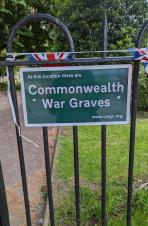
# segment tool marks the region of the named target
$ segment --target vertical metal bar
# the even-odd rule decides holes
[[[106,226],[107,225],[106,212],[106,126],[104,125],[102,126],[101,127],[101,139],[102,161],[102,197],[101,195],[102,201],[102,226]],[[107,21],[106,13],[105,12],[103,23],[103,50],[106,51],[107,49],[107,48],[108,40],[107,42],[108,36],[107,38],[108,34]],[[105,58],[106,57],[106,53],[103,53],[103,57]]]
[[[2,220],[0,215],[0,226],[2,226]]]
[[[7,201],[5,188],[3,176],[1,164],[1,161],[0,163],[0,226],[10,226],[9,217],[8,210]]]
[[[54,217],[53,199],[52,190],[51,173],[50,160],[49,148],[48,137],[48,131],[47,127],[43,127],[43,132],[44,148],[45,161],[46,171],[46,177],[47,183],[48,199],[49,204],[50,218],[50,222],[51,226],[55,226]]]
[[[27,183],[26,172],[24,158],[23,147],[22,143],[22,139],[19,135],[18,127],[15,125],[17,141],[19,157],[21,173],[22,181],[23,191],[25,207],[26,218],[27,222],[27,226],[31,226],[32,225],[31,222],[30,208],[29,199]],[[14,68],[10,66],[11,67],[8,67],[9,72],[10,84],[10,89],[13,103],[16,116],[17,124],[20,126],[19,114],[18,110],[18,106],[16,92],[15,86],[14,73]]]
[[[134,157],[135,136],[136,126],[136,118],[137,108],[138,90],[138,86],[139,68],[139,61],[136,61],[134,64],[133,82],[132,95],[131,115],[131,121],[130,138],[129,156],[129,160],[128,177],[128,189],[127,206],[127,226],[131,226],[132,204],[132,195],[133,177]]]
[[[106,126],[101,126],[101,140],[102,156],[102,226],[106,226],[107,222],[106,217]]]
[[[76,220],[77,226],[80,226],[80,196],[79,181],[79,164],[78,149],[78,129],[75,125],[73,128],[73,133],[74,149],[74,164],[75,180],[75,192],[76,208]]]

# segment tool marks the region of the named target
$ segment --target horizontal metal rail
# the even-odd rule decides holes
[[[84,64],[89,64],[104,63],[121,62],[129,62],[127,63],[134,61],[133,57],[116,57],[112,58],[108,57],[106,58],[78,58],[66,60],[56,61],[49,61],[45,60],[41,61],[27,61],[29,60],[24,61],[18,60],[10,61],[6,60],[4,61],[0,61],[0,66],[31,66],[40,65],[44,65],[65,64],[71,65]]]

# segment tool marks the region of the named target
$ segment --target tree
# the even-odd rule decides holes
[[[59,18],[63,20],[68,26],[71,32],[72,36],[74,40],[76,50],[97,50],[102,49],[102,31],[101,33],[102,25],[102,19],[105,11],[106,11],[108,20],[109,36],[109,49],[125,49],[134,46],[135,39],[138,32],[143,23],[147,16],[148,9],[146,0],[92,0],[76,0],[74,1],[70,0],[66,0],[61,5],[59,0],[58,3],[55,7],[58,7],[54,10],[58,10],[58,14]],[[58,47],[61,42],[57,42]],[[61,41],[57,36],[57,40]]]
[[[43,1],[35,0],[1,0],[0,5],[0,16],[1,14],[0,21],[0,52],[2,53],[6,47],[6,43],[8,36],[9,33],[12,27],[18,20],[24,16],[36,13],[36,12],[49,13],[53,14],[53,1],[51,0],[41,0]],[[51,39],[49,35],[49,29],[46,28],[50,28],[50,26],[46,24],[48,23],[39,22],[37,23],[31,24],[31,23],[26,26],[17,33],[17,36],[14,42],[14,47],[15,51],[19,52],[32,50],[38,50],[40,49],[45,50],[49,44],[50,39]]]
[[[68,26],[74,40],[76,50],[97,50],[102,49],[102,20],[105,10],[108,18],[109,36],[109,49],[125,49],[134,46],[134,42],[137,34],[146,17],[147,11],[147,0],[74,0],[41,0],[1,0],[0,5],[0,53],[6,48],[6,43],[11,27],[22,17],[37,12],[48,13],[57,17],[63,21]],[[65,39],[57,29],[53,29],[53,26],[43,22],[39,22],[29,24],[19,31],[14,42],[14,48],[16,52],[29,51],[43,51],[51,50],[55,51],[68,49],[65,43]]]

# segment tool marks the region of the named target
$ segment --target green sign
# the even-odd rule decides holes
[[[86,125],[97,125],[120,124],[125,124],[129,123],[131,87],[131,73],[132,69],[131,65],[105,65],[101,66],[75,66],[59,67],[25,68],[21,69],[21,85],[25,125],[29,127],[51,126]]]

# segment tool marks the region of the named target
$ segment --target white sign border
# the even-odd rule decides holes
[[[130,119],[130,111],[131,93],[131,89],[132,69],[132,65],[130,64],[120,64],[118,65],[103,65],[83,66],[72,66],[52,67],[45,67],[25,68],[21,68],[20,71],[21,90],[22,98],[23,110],[25,126],[28,127],[50,127],[69,126],[77,126],[96,125],[107,125],[128,124]],[[98,69],[114,69],[117,68],[127,68],[128,70],[128,81],[127,100],[127,104],[126,119],[125,121],[99,122],[89,122],[69,123],[48,123],[32,124],[28,123],[27,113],[26,104],[25,90],[23,76],[23,72],[40,71],[52,71],[71,70],[79,70]]]

